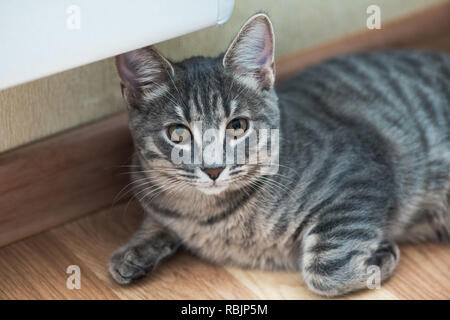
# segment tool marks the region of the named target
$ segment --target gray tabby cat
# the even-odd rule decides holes
[[[319,295],[334,296],[365,288],[371,266],[379,267],[382,281],[388,279],[396,267],[399,257],[398,241],[449,241],[450,234],[450,55],[442,53],[420,52],[391,52],[365,53],[335,58],[304,71],[274,89],[274,37],[271,22],[265,14],[256,14],[244,25],[224,55],[214,58],[196,57],[177,63],[171,63],[149,47],[117,56],[117,65],[122,84],[122,92],[129,108],[129,124],[136,148],[133,171],[133,190],[146,212],[145,220],[128,243],[113,254],[108,268],[114,279],[123,285],[144,275],[181,246],[212,262],[249,268],[300,270],[308,287]],[[171,152],[181,142],[187,149],[199,147],[205,129],[215,128],[222,132],[219,140],[230,134],[238,144],[246,142],[251,133],[263,127],[280,129],[279,165],[277,174],[266,175],[259,164],[174,164]]]

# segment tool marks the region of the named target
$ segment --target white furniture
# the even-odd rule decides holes
[[[210,26],[226,22],[230,17],[234,4],[234,0],[69,0],[0,0],[0,89],[9,87],[122,53]]]

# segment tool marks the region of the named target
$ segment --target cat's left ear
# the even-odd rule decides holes
[[[244,25],[228,49],[223,59],[223,66],[233,72],[246,83],[259,89],[266,90],[273,88],[275,78],[274,57],[274,36],[272,24],[267,15],[263,14],[258,14],[251,17]]]

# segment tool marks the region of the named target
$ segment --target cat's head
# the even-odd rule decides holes
[[[276,131],[279,127],[279,111],[274,86],[275,73],[274,66],[274,36],[271,22],[265,14],[257,14],[247,21],[224,54],[214,58],[196,57],[177,63],[170,62],[150,46],[123,54],[115,58],[121,80],[122,92],[128,106],[130,128],[142,165],[150,172],[161,174],[169,181],[183,181],[186,187],[199,190],[206,194],[218,194],[225,190],[236,190],[267,173],[261,168],[273,168],[278,147],[272,139],[277,139]]]

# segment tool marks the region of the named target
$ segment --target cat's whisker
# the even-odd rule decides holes
[[[121,189],[118,193],[113,199],[112,203],[113,205],[116,204],[116,201],[121,200],[121,197],[124,196],[130,192],[131,192],[132,189],[131,189],[122,195],[120,194],[123,192],[128,188],[132,186],[134,184],[138,182],[143,180],[147,180],[147,178],[143,178],[141,179],[133,180]]]
[[[162,186],[162,187],[151,191],[151,192],[147,194],[138,201],[142,201],[149,196],[153,194],[153,196],[149,199],[146,201],[150,201],[154,198],[162,193],[167,191],[171,189],[173,187],[177,185],[185,183],[182,181],[175,181]]]
[[[176,192],[188,185],[185,181],[181,181],[183,182],[178,184],[179,185],[175,185],[171,188],[172,189],[168,191],[166,195],[168,198],[169,199],[175,195],[176,195]]]
[[[152,194],[153,194],[158,191],[165,188],[175,182],[168,182],[165,184],[156,186],[156,187],[153,186],[147,187],[141,190],[137,193],[135,195],[136,199],[140,202],[147,197]],[[144,193],[146,194],[142,197],[138,198],[138,195]],[[148,193],[145,193],[146,192]]]

